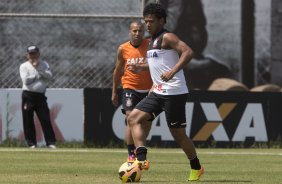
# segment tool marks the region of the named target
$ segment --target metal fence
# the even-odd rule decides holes
[[[116,51],[119,44],[128,39],[128,27],[132,19],[138,19],[142,17],[142,12],[145,2],[153,1],[157,2],[157,0],[0,0],[0,88],[21,88],[21,82],[18,69],[21,63],[25,61],[26,49],[28,45],[35,44],[39,46],[41,50],[41,55],[50,65],[54,75],[53,79],[48,86],[52,88],[85,88],[89,87],[108,88],[112,86],[112,74],[115,64]],[[240,2],[236,0],[232,1],[236,6],[233,10],[233,16],[218,15],[214,7],[225,9],[231,4],[222,4],[222,1],[212,0],[204,0],[203,3],[207,19],[207,28],[209,35],[209,45],[205,52],[210,53],[218,57],[229,65],[236,79],[240,79],[240,45],[236,45],[237,39],[230,39],[229,31],[233,31],[232,36],[240,35],[240,29],[231,29],[240,26],[239,21],[231,22],[241,13],[235,8],[240,6]],[[256,83],[261,84],[267,83],[271,81],[270,62],[271,55],[270,50],[271,46],[270,37],[270,2],[256,0],[256,29],[255,34],[256,46],[255,55],[256,63],[255,67]],[[218,50],[217,44],[222,38],[227,40]],[[224,31],[225,27],[230,27]]]
[[[128,39],[128,27],[131,20],[141,18],[144,2],[140,0],[43,0],[0,0],[0,38],[1,42],[0,53],[0,88],[21,88],[21,82],[18,69],[21,63],[25,61],[26,49],[28,45],[35,44],[39,46],[41,50],[41,57],[48,62],[53,72],[54,76],[48,86],[52,88],[83,88],[92,87],[107,88],[112,86],[112,75],[115,64],[116,51],[119,45]]]

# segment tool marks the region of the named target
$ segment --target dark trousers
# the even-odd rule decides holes
[[[56,141],[50,118],[50,113],[47,102],[47,98],[44,93],[39,93],[27,91],[23,91],[22,96],[22,107],[23,125],[25,138],[29,146],[35,145],[37,144],[36,137],[36,131],[34,121],[34,112],[36,112],[38,118],[41,124],[42,129],[44,134],[45,142],[46,140],[46,145],[55,144]]]

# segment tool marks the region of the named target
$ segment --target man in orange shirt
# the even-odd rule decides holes
[[[129,31],[130,40],[120,45],[117,52],[116,66],[113,75],[112,97],[112,101],[113,105],[118,106],[118,100],[117,89],[121,81],[123,91],[122,98],[122,111],[126,116],[126,125],[127,123],[127,118],[129,114],[132,110],[142,99],[146,97],[149,91],[152,86],[152,81],[150,75],[148,66],[146,63],[146,54],[148,46],[149,40],[143,38],[145,30],[144,25],[138,21],[134,21],[130,24]],[[128,125],[126,127],[125,138],[128,149],[128,162],[133,162],[135,158],[135,147],[131,132]]]

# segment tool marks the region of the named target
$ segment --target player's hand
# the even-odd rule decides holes
[[[31,64],[35,67],[37,67],[39,63],[40,62],[36,59],[32,59],[31,61],[30,59]]]
[[[161,80],[165,82],[166,82],[173,78],[174,74],[172,71],[167,71],[169,72],[164,72],[161,76]]]
[[[112,95],[112,99],[110,100],[112,100],[112,104],[115,106],[118,106],[118,97],[117,93],[113,93]]]
[[[138,73],[142,70],[141,66],[140,66],[136,64],[134,65],[128,65],[128,70],[134,73]]]

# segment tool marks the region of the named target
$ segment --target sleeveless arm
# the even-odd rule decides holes
[[[117,53],[116,64],[113,74],[113,78],[112,91],[112,103],[116,106],[118,102],[117,91],[117,89],[121,81],[122,74],[122,70],[124,66],[124,61],[122,53],[122,48],[121,45],[118,49]]]
[[[190,62],[190,61],[193,57],[193,50],[176,36],[175,34],[171,33],[165,33],[163,37],[162,48],[167,49],[172,49],[176,50],[179,55],[179,59],[177,63],[172,69],[173,70],[164,73],[161,77],[161,78],[163,81],[167,81],[171,79],[177,72],[184,68],[185,65]]]

